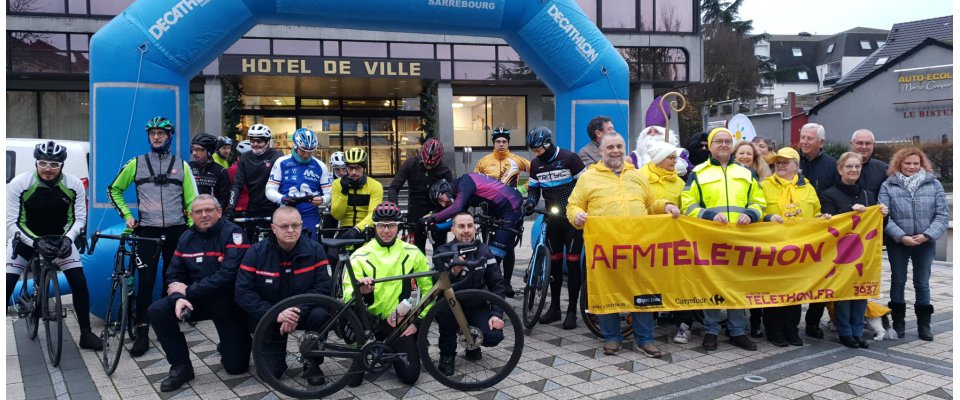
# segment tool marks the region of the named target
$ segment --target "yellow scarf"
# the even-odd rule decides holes
[[[795,202],[796,197],[797,183],[799,179],[799,173],[794,179],[789,181],[782,178],[777,175],[773,175],[775,182],[781,186],[781,192],[778,201],[781,211],[781,216],[786,220],[793,220],[803,218],[801,206]],[[814,216],[806,216],[810,217]]]
[[[647,170],[651,173],[648,174],[648,183],[654,183],[658,181],[673,182],[680,178],[679,177],[676,170],[667,170],[656,165],[651,162],[646,165]]]

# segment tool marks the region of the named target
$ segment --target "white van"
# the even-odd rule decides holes
[[[51,140],[49,139],[6,138],[6,182],[8,183],[15,177],[25,172],[36,170],[33,154],[36,145]],[[67,158],[64,165],[63,171],[76,176],[82,180],[86,189],[89,181],[89,142],[68,140],[53,140],[67,149]]]

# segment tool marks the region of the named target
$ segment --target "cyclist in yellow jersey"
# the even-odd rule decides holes
[[[512,187],[516,188],[519,181],[519,173],[523,171],[530,172],[530,161],[517,155],[510,153],[509,148],[510,137],[511,132],[501,127],[494,130],[492,134],[492,138],[494,145],[494,151],[480,159],[477,164],[474,171],[480,173],[484,174],[500,181]]]

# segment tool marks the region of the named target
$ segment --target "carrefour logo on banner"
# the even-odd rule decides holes
[[[548,13],[558,25],[567,35],[576,46],[579,52],[589,63],[593,63],[597,59],[598,55],[592,44],[588,42],[586,38],[582,36],[580,31],[576,28],[568,18],[566,18],[556,5],[552,4],[548,10]]]
[[[158,40],[161,39],[165,32],[169,30],[172,26],[176,24],[184,17],[196,8],[205,6],[210,0],[181,0],[159,18],[156,20],[155,24],[150,27],[149,31],[154,38]]]

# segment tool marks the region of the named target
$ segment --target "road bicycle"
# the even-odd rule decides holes
[[[18,297],[14,303],[19,318],[25,318],[30,339],[36,339],[38,333],[40,320],[42,320],[46,337],[47,350],[52,366],[58,367],[62,353],[63,329],[63,320],[66,316],[63,309],[58,274],[60,269],[53,261],[59,257],[58,253],[63,237],[62,235],[45,235],[34,239],[34,255],[28,262],[21,276],[21,289]],[[23,244],[18,231],[14,236],[12,243],[15,249]]]
[[[460,390],[477,390],[491,387],[506,378],[515,368],[522,354],[524,337],[519,317],[504,299],[485,290],[466,290],[455,293],[449,279],[449,269],[457,265],[475,269],[487,260],[461,261],[454,252],[435,255],[432,271],[375,279],[374,284],[425,277],[435,278],[434,285],[409,312],[404,315],[384,340],[377,340],[374,334],[375,318],[369,314],[359,284],[346,256],[341,254],[340,260],[345,263],[353,293],[346,303],[328,296],[317,294],[298,295],[276,303],[260,320],[253,338],[253,355],[258,374],[266,384],[285,395],[300,398],[316,398],[333,394],[365,372],[382,373],[396,362],[407,362],[406,353],[395,353],[392,345],[418,316],[422,315],[417,334],[417,350],[424,369],[443,385]],[[473,311],[486,312],[497,310],[503,313],[503,340],[494,346],[484,347],[479,359],[467,360],[464,356],[467,350],[475,352],[484,341],[482,330],[468,324],[462,305],[470,306]],[[330,317],[316,326],[282,336],[277,335],[279,326],[276,322],[279,313],[290,307],[299,307],[301,316],[317,307],[322,307]],[[456,339],[444,334],[444,344],[457,343],[454,373],[448,376],[439,371],[441,319],[446,323],[455,323]],[[267,367],[268,359],[282,358],[290,365],[279,377],[272,374]],[[362,240],[324,240],[326,245],[336,247],[362,243]],[[283,354],[271,352],[268,348],[283,347]],[[323,378],[318,383],[316,370]],[[275,341],[283,340],[283,346]]]
[[[142,237],[127,233],[116,235],[104,234],[98,231],[93,236],[88,255],[92,255],[100,239],[108,239],[120,241],[114,259],[114,267],[111,276],[111,288],[104,321],[104,327],[100,335],[103,347],[101,357],[101,363],[107,375],[111,375],[116,369],[123,347],[125,336],[129,336],[131,340],[136,340],[138,335],[136,328],[139,322],[136,313],[137,286],[135,282],[139,274],[138,269],[146,266],[138,251],[138,244],[149,242],[154,243],[156,251],[149,257],[156,257],[162,246],[165,237],[156,238]]]
[[[521,312],[525,328],[532,330],[538,323],[543,311],[547,297],[552,276],[550,272],[552,251],[547,240],[548,222],[547,214],[555,214],[560,211],[555,208],[548,213],[545,209],[534,208],[532,212],[539,215],[540,222],[538,235],[532,246],[533,250],[528,267],[524,275],[525,286],[523,290],[523,299],[521,307]]]

